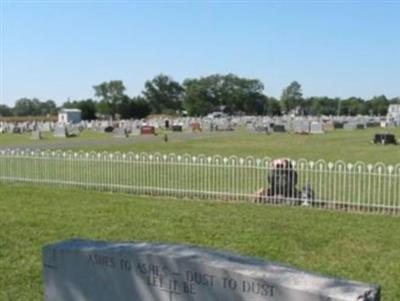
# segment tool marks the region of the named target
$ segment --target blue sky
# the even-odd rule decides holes
[[[12,104],[20,97],[37,97],[43,100],[52,99],[60,104],[68,99],[81,99],[95,96],[92,86],[103,81],[118,79],[124,81],[129,96],[140,94],[145,81],[160,73],[171,75],[176,80],[181,81],[186,78],[205,76],[215,73],[234,73],[241,76],[263,80],[266,95],[279,96],[283,88],[294,80],[301,82],[305,96],[321,96],[342,97],[359,96],[365,98],[383,94],[389,97],[400,96],[400,1],[217,1],[166,2],[102,1],[13,1],[1,0],[1,67],[0,103]]]

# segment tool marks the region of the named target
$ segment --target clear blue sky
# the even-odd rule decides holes
[[[302,84],[304,96],[323,96],[340,97],[359,96],[365,98],[383,94],[390,98],[400,96],[400,1],[242,1],[141,2],[125,1],[13,1],[1,0],[1,83],[0,103],[12,104],[20,97],[37,97],[43,100],[52,99],[60,104],[68,99],[79,99],[94,97],[92,86],[103,81],[118,79],[124,81],[129,96],[140,94],[145,81],[160,73],[165,73],[180,81],[186,78],[204,76],[215,73],[234,73],[241,76],[263,80],[266,95],[279,96],[283,87],[295,79]]]

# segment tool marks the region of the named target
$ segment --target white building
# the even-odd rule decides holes
[[[220,111],[216,111],[216,112],[209,113],[207,116],[207,117],[212,119],[219,118],[225,118],[229,116],[225,113]]]
[[[388,109],[387,118],[388,121],[395,121],[399,126],[400,124],[400,104],[391,104]]]
[[[67,109],[63,108],[65,109],[61,109],[58,114],[58,122],[61,123],[77,123],[81,122],[81,110],[77,109]]]

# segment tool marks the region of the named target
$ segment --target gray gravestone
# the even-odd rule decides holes
[[[344,130],[349,130],[364,129],[365,127],[365,125],[361,123],[355,122],[347,122],[349,123],[345,123],[343,127]]]
[[[80,135],[80,131],[78,127],[76,126],[70,126],[66,128],[66,131],[67,137],[76,137]]]
[[[135,126],[132,128],[131,135],[135,136],[140,135],[140,128],[138,128]]]
[[[119,127],[117,128],[115,128],[113,132],[113,136],[116,138],[126,138],[128,137],[128,133],[127,129]]]
[[[220,119],[222,120],[218,120],[218,121],[215,128],[217,131],[233,131],[234,129],[230,120],[226,119]]]
[[[307,120],[295,120],[293,123],[293,129],[294,133],[301,134],[309,134],[310,132],[310,122]]]
[[[256,131],[258,133],[264,133],[269,134],[270,132],[270,128],[268,124],[264,124],[258,123],[253,126],[254,131]]]
[[[42,138],[41,131],[37,130],[35,130],[31,132],[31,139],[34,140],[41,140]]]
[[[357,125],[355,125],[357,124],[352,122],[348,122],[344,124],[343,127],[344,130],[355,130]]]
[[[51,130],[50,126],[51,125],[47,122],[40,124],[38,127],[41,132],[49,132]]]
[[[44,246],[43,251],[45,301],[108,301],[112,300],[159,301],[272,301],[377,301],[381,298],[379,286],[321,276],[301,271],[282,265],[242,256],[186,245],[138,243],[109,243],[100,241],[71,240]]]
[[[313,134],[323,134],[324,132],[323,123],[318,121],[312,121],[310,125],[310,133]]]
[[[57,125],[54,129],[53,135],[54,137],[65,138],[67,137],[67,131],[66,127],[62,125],[62,126]]]

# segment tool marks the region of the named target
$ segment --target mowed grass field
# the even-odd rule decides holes
[[[58,143],[64,140],[64,138],[60,138],[54,137],[52,133],[48,132],[42,132],[42,140],[31,140],[31,133],[14,134],[10,133],[0,134],[0,147],[11,147],[28,146],[41,145],[48,144],[49,145]],[[83,141],[98,140],[109,139],[111,135],[90,130],[83,130],[80,136],[68,138],[71,141]]]
[[[343,160],[347,162],[363,161],[370,163],[382,162],[390,164],[400,163],[400,145],[394,146],[373,145],[371,141],[375,133],[386,132],[394,133],[400,141],[400,128],[394,129],[377,129],[349,131],[340,130],[329,132],[323,135],[299,135],[287,133],[277,133],[269,135],[259,134],[243,129],[228,133],[219,133],[199,139],[187,140],[176,135],[176,140],[172,140],[165,143],[161,136],[158,141],[147,143],[140,143],[129,145],[105,145],[93,147],[80,147],[78,149],[103,151],[164,152],[199,154],[249,156],[263,157],[267,156],[273,158],[287,157],[295,159],[303,158],[311,160],[323,159],[329,161]]]
[[[381,284],[383,288],[383,300],[400,300],[400,219],[396,217],[336,212],[299,208],[280,208],[251,204],[143,197],[126,194],[92,192],[76,189],[68,189],[22,185],[0,185],[0,300],[43,300],[41,248],[48,243],[74,237],[118,241],[158,241],[195,244],[286,263],[307,270],[333,276]],[[42,144],[49,147],[61,142],[78,141],[83,142],[78,146],[74,145],[73,150],[96,151],[147,152],[232,155],[279,158],[284,157],[331,161],[342,160],[349,162],[363,161],[370,163],[383,162],[387,164],[400,164],[400,146],[390,146],[374,145],[370,143],[374,133],[393,132],[400,139],[400,129],[370,129],[363,131],[336,131],[321,135],[272,134],[268,136],[240,129],[233,133],[169,134],[169,142],[164,142],[163,135],[138,139],[131,137],[132,143],[116,143],[112,135],[84,131],[79,138],[60,139],[46,135],[44,140],[38,142],[29,140],[29,135],[0,135],[0,147]],[[91,144],[94,140],[102,143]]]
[[[13,185],[0,185],[0,300],[43,300],[41,248],[48,243],[76,237],[114,241],[138,241],[184,243],[210,247],[285,263],[303,269],[322,274],[372,283],[381,283],[383,290],[383,300],[400,300],[400,219],[395,217],[331,212],[298,208],[279,208],[253,204],[234,204],[223,202],[194,201],[177,199],[154,198],[66,189]]]
[[[70,138],[55,138],[46,133],[44,141],[31,141],[28,134],[19,135],[15,134],[6,134],[0,135],[0,147],[10,147],[42,145],[51,148],[58,147],[59,143],[66,144],[62,147],[75,150],[92,151],[150,152],[173,153],[188,153],[193,154],[250,156],[263,157],[267,156],[273,158],[287,157],[295,159],[303,158],[311,160],[323,159],[329,161],[342,160],[346,162],[353,162],[362,161],[370,163],[383,162],[389,164],[396,164],[400,162],[400,146],[393,146],[373,145],[371,141],[375,133],[393,133],[400,141],[400,128],[392,129],[372,128],[365,130],[346,131],[342,130],[330,131],[323,135],[299,135],[287,133],[277,133],[269,135],[259,134],[243,129],[239,129],[233,132],[203,133],[168,133],[169,137],[168,142],[165,142],[163,133],[156,137],[152,136],[146,137],[130,137],[126,139],[122,138],[114,138],[111,134],[99,133],[89,130],[83,131],[80,137]],[[76,144],[68,148],[68,142],[73,142]]]

